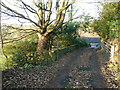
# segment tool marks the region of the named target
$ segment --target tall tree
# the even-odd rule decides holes
[[[71,5],[69,10],[68,11],[68,17],[69,21],[72,21],[73,17],[73,6]]]
[[[17,18],[21,25],[25,23],[26,21],[30,23],[32,23],[33,26],[34,27],[25,29],[21,27],[9,26],[9,27],[20,30],[30,30],[35,32],[38,36],[38,42],[37,51],[41,51],[43,49],[48,49],[49,45],[49,41],[51,37],[51,36],[55,31],[59,29],[63,22],[65,17],[66,11],[70,5],[71,5],[75,2],[74,1],[64,0],[56,0],[56,9],[53,8],[53,4],[54,4],[52,0],[30,0],[31,1],[32,1],[30,4],[29,0],[24,0],[12,0],[11,2],[6,0],[2,0],[0,4],[1,4],[2,8],[1,12],[5,15],[15,18]],[[56,18],[53,20],[51,19],[52,15],[55,11],[56,16],[55,14]],[[35,18],[33,20],[33,14]],[[14,2],[14,4],[10,4],[13,2]]]
[[[99,19],[94,22],[95,29],[101,36],[104,40],[106,40],[111,39],[111,40],[118,37],[118,31],[120,27],[120,23],[119,16],[120,13],[118,9],[118,3],[116,2],[113,3],[113,2],[109,3],[105,3],[103,6],[103,9],[101,14],[100,15]]]

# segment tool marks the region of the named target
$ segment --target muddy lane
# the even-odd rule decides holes
[[[68,62],[63,66],[61,66],[61,69],[55,78],[46,85],[45,88],[64,88],[66,87],[71,88],[75,87],[82,88],[107,88],[106,84],[105,83],[104,78],[101,73],[100,68],[100,64],[99,66],[98,59],[96,54],[96,52],[97,54],[96,49],[89,48],[85,48],[81,51],[77,50],[76,51],[72,53],[72,55],[67,58],[68,60]]]
[[[46,85],[45,88],[62,88],[67,87],[65,86],[69,83],[65,81],[67,77],[68,78],[69,77],[69,73],[71,69],[75,67],[77,63],[77,58],[81,55],[82,55],[85,50],[86,49],[80,50],[82,49],[79,49],[75,51],[75,53],[74,51],[72,55],[68,57],[69,60],[68,61],[65,65],[61,66],[61,70],[60,71],[55,78]]]
[[[101,60],[105,58],[105,55],[102,55],[102,54],[99,56],[98,50],[91,48],[80,48],[76,50],[75,50],[72,52],[68,53],[65,55],[61,57],[61,59],[55,62],[51,65],[43,68],[41,69],[31,68],[31,70],[25,71],[25,72],[18,69],[6,71],[2,72],[4,73],[3,77],[4,82],[3,83],[4,87],[11,88],[27,87],[28,88],[107,88],[108,86],[102,74],[103,74],[101,71],[101,66],[100,62],[105,62],[105,60],[103,61]]]
[[[92,56],[91,54],[89,61],[90,59],[91,71],[92,73],[91,82],[90,82],[93,88],[107,88],[107,86],[105,82],[104,77],[103,77],[101,72],[99,63],[98,62],[98,58],[96,54],[96,49],[93,49],[92,52]]]

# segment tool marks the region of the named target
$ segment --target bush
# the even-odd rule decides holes
[[[79,45],[81,47],[85,47],[89,46],[86,40],[82,39],[79,39],[78,37],[77,41],[77,45]]]
[[[30,41],[20,41],[16,43],[11,45],[6,45],[4,48],[5,54],[7,54],[9,60],[10,58],[12,60],[19,65],[25,65],[23,64],[27,63],[27,57],[28,59],[27,54],[31,52],[35,52],[36,51],[37,43]]]
[[[41,64],[46,64],[49,60],[50,59],[54,60],[52,59],[53,53],[52,51],[44,50],[40,51],[42,52],[36,52],[37,43],[36,43],[32,41],[21,41],[17,43],[12,45],[8,45],[4,47],[4,50],[7,55],[9,60],[14,62],[18,65],[24,67],[22,66],[26,67],[26,65],[29,66],[28,64],[36,65]],[[54,59],[55,61],[55,58]]]
[[[25,54],[29,52],[33,52],[36,51],[37,43],[30,41],[20,41],[16,43],[11,45],[6,45],[4,48],[4,50],[7,55],[12,55],[10,54],[14,55],[12,54],[19,54],[17,53],[21,54]]]
[[[31,64],[36,64],[34,65],[39,64],[40,64],[42,60],[43,61],[47,61],[51,58],[53,53],[47,50],[43,50],[40,52],[30,52],[26,55],[27,57],[27,62]]]
[[[72,45],[75,45],[77,42],[76,38],[77,36],[76,32],[79,26],[79,24],[75,22],[71,22],[67,23],[61,26],[62,27],[58,30],[57,30],[56,34],[58,35],[54,37],[54,42],[52,43],[55,43],[59,42],[59,45],[61,49],[64,48],[66,48]]]
[[[0,62],[0,66],[1,64],[0,68],[3,70],[12,68],[16,65],[17,65],[15,62],[14,63],[11,57],[9,57],[9,59],[4,58],[6,57],[0,57],[1,61]]]

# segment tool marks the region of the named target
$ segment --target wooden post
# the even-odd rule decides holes
[[[118,37],[118,68],[120,71],[120,29],[119,27],[118,34],[119,34]],[[119,2],[119,12],[120,10],[120,0]],[[120,73],[119,72],[119,74],[120,74]],[[119,77],[120,79],[120,76]]]
[[[110,60],[113,62],[114,62],[114,45],[112,45],[111,48]]]
[[[57,41],[57,61],[59,58],[59,43]]]
[[[2,71],[0,67],[0,90],[2,90]]]

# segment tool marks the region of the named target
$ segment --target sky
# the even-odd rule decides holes
[[[75,15],[77,16],[77,14],[81,14],[84,12],[86,13],[84,14],[88,14],[92,17],[97,18],[99,17],[99,13],[98,12],[100,8],[101,11],[102,7],[100,4],[101,3],[97,3],[102,0],[78,0],[77,3],[75,3],[76,8],[80,8],[79,9],[78,13]],[[99,9],[98,8],[97,6],[99,6]]]
[[[102,8],[100,5],[100,3],[97,3],[102,0],[76,0],[76,2],[73,6],[74,11],[75,10],[78,10],[76,14],[73,16],[76,17],[83,14],[84,12],[87,16],[88,13],[91,17],[98,18],[99,16],[98,11],[98,7],[96,6],[99,6],[101,10]],[[1,23],[18,23],[18,20],[11,18],[8,20],[2,20]],[[12,5],[6,4],[13,8],[15,8],[15,10],[20,10],[16,8],[11,6]],[[30,0],[23,0],[29,3],[28,1]],[[53,18],[56,16],[53,14],[52,17]],[[66,21],[68,19],[66,14]],[[15,2],[13,3],[17,5],[17,3]],[[4,1],[6,0],[1,0]],[[11,0],[14,1],[16,0]]]

